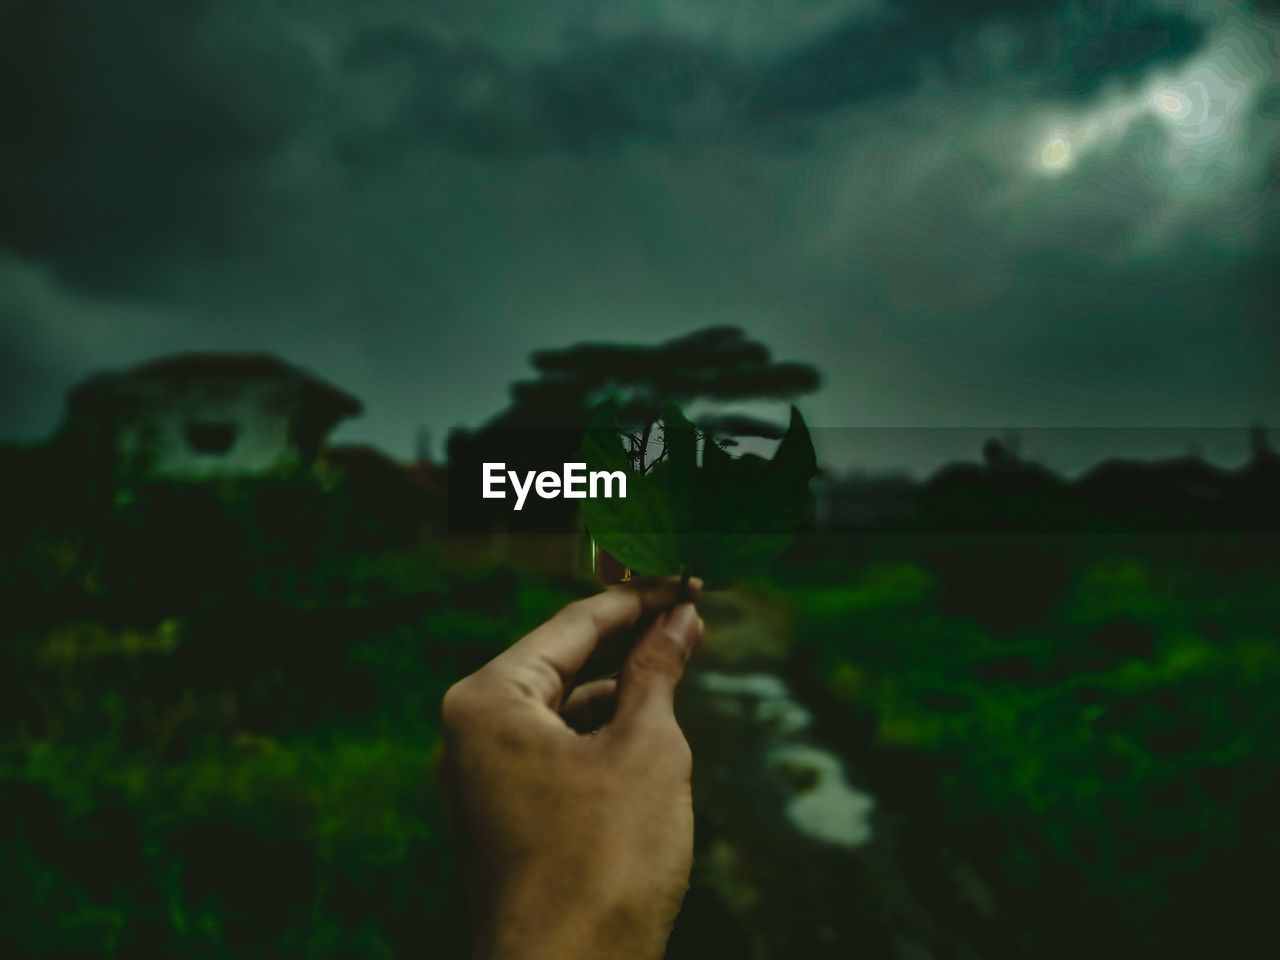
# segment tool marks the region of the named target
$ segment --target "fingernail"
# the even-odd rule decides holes
[[[695,627],[698,621],[698,617],[694,603],[682,603],[673,608],[666,616],[663,626],[665,630],[687,648],[692,644],[695,634]]]

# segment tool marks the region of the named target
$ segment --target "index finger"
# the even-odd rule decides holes
[[[606,638],[626,630],[684,600],[696,600],[702,585],[701,580],[691,577],[684,592],[677,578],[645,578],[626,582],[572,603],[495,658],[489,666],[496,673],[517,677],[529,694],[551,706],[558,706],[565,691],[577,673]]]

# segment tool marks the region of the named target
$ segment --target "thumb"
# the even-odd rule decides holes
[[[632,648],[621,670],[617,693],[616,723],[626,725],[641,720],[659,720],[674,719],[673,702],[675,688],[681,678],[690,653],[702,635],[703,624],[693,603],[686,602],[678,605],[656,620]]]

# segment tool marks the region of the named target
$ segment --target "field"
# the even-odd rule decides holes
[[[444,813],[432,777],[440,693],[591,583],[472,557],[437,537],[389,546],[325,497],[290,496],[294,516],[226,492],[202,513],[183,500],[181,529],[157,515],[118,509],[98,526],[29,527],[4,569],[11,628],[3,648],[0,819],[0,952],[13,957],[465,956],[464,911]],[[1280,595],[1275,545],[1251,536],[1048,537],[811,537],[797,545],[768,582],[749,587],[783,612],[790,628],[774,664],[818,719],[819,731],[876,797],[894,857],[926,910],[920,934],[937,955],[1006,957],[1219,955],[1264,932],[1279,834],[1271,820],[1279,790]],[[804,903],[725,904],[695,887],[672,953],[735,957],[742,923],[771,908],[803,917]],[[938,863],[963,862],[982,890],[977,907],[928,881]],[[859,945],[837,937],[828,954],[847,957]],[[878,943],[874,917],[862,942]],[[698,754],[707,770],[722,758]]]

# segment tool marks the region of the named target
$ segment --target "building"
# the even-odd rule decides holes
[[[126,372],[94,376],[71,392],[61,439],[120,477],[133,480],[180,479],[196,480],[250,477],[306,466],[315,460],[328,436],[340,421],[362,410],[359,400],[303,371],[267,355],[199,354],[160,359]]]

